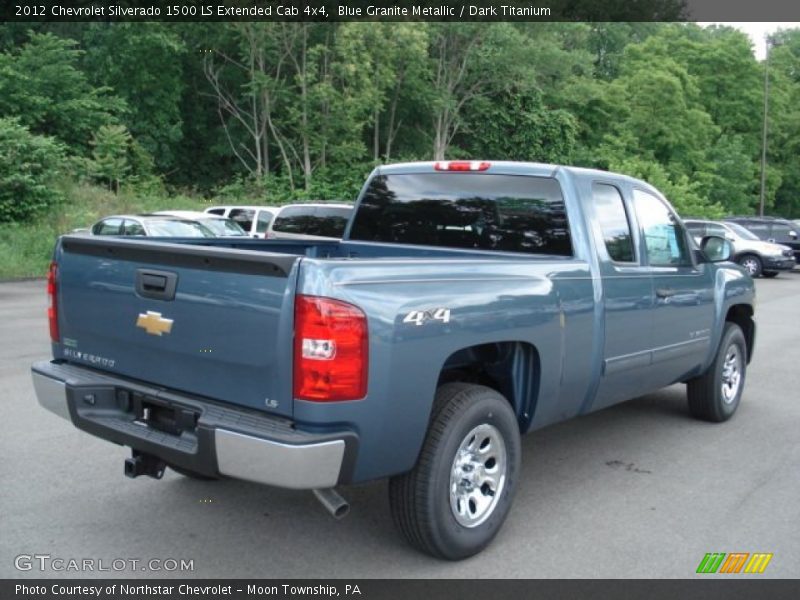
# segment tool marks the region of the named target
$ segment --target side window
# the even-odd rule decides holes
[[[772,237],[779,243],[783,243],[793,241],[795,241],[797,236],[795,232],[794,238],[790,235],[794,230],[787,225],[781,223],[773,224],[772,231]]]
[[[616,187],[606,184],[594,183],[592,189],[593,199],[606,248],[611,259],[616,262],[635,262],[633,242],[630,224],[620,192]]]
[[[215,208],[213,209],[209,209],[205,211],[206,213],[223,216],[226,209],[222,208]]]
[[[769,226],[765,223],[759,223],[745,222],[740,224],[749,230],[758,237],[763,240],[769,239],[770,235]]]
[[[96,235],[118,235],[121,233],[122,219],[116,218],[109,218],[111,219],[106,219],[96,224],[93,228],[92,233]]]
[[[272,214],[268,211],[260,210],[258,214],[256,229],[256,233],[265,233],[272,219]]]
[[[691,265],[691,260],[686,245],[686,238],[683,230],[672,213],[664,203],[657,197],[641,190],[634,189],[634,203],[639,222],[642,228],[648,257],[648,264],[652,266],[674,266]]]
[[[703,237],[706,235],[707,227],[704,223],[691,222],[685,223],[686,228],[692,237],[699,241]]]
[[[253,220],[255,215],[255,211],[250,209],[232,209],[228,217],[236,222],[249,234],[251,231]]]
[[[124,222],[124,228],[123,233],[127,236],[142,236],[146,235],[145,231],[142,225],[138,222],[127,218]]]
[[[716,224],[709,224],[706,231],[706,235],[712,235],[724,238],[731,238],[730,234],[724,226]]]

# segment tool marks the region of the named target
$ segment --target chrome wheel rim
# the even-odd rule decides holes
[[[758,266],[755,260],[751,259],[747,259],[742,262],[742,265],[748,273],[749,275],[754,276],[758,270]]]
[[[454,517],[459,524],[468,528],[477,527],[487,520],[495,510],[504,488],[508,463],[505,442],[499,430],[491,424],[481,424],[470,431],[463,439],[457,451],[452,465],[450,479],[450,506]]]
[[[731,404],[736,398],[741,385],[742,371],[742,356],[737,345],[731,345],[726,352],[725,359],[723,364],[721,380],[721,392],[723,400],[726,404]]]

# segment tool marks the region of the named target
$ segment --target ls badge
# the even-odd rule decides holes
[[[161,336],[165,333],[170,333],[174,320],[163,318],[160,312],[147,311],[138,315],[136,326],[144,329],[148,334],[152,335]]]

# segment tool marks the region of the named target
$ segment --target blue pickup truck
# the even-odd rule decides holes
[[[389,477],[390,505],[397,528],[413,546],[434,556],[457,560],[478,553],[493,539],[508,514],[520,475],[520,434],[600,409],[678,382],[687,383],[689,413],[717,423],[732,417],[740,401],[755,337],[753,280],[729,261],[729,242],[711,235],[697,244],[659,191],[641,180],[601,171],[530,163],[452,161],[381,166],[368,177],[342,240],[134,239],[67,235],[58,240],[48,280],[50,334],[54,359],[32,365],[33,381],[39,403],[86,432],[133,449],[124,473],[160,477],[167,466],[191,478],[237,478],[285,488],[312,489],[334,515],[348,510],[334,486]]]

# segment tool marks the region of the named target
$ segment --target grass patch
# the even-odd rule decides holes
[[[162,210],[202,210],[209,205],[209,201],[198,197],[152,193],[140,193],[125,190],[118,195],[100,187],[84,184],[75,184],[66,188],[66,202],[42,215],[36,221],[27,224],[15,223],[0,223],[0,280],[30,277],[44,277],[50,262],[55,242],[58,237],[75,229],[89,227],[102,217],[114,214],[132,214]]]

